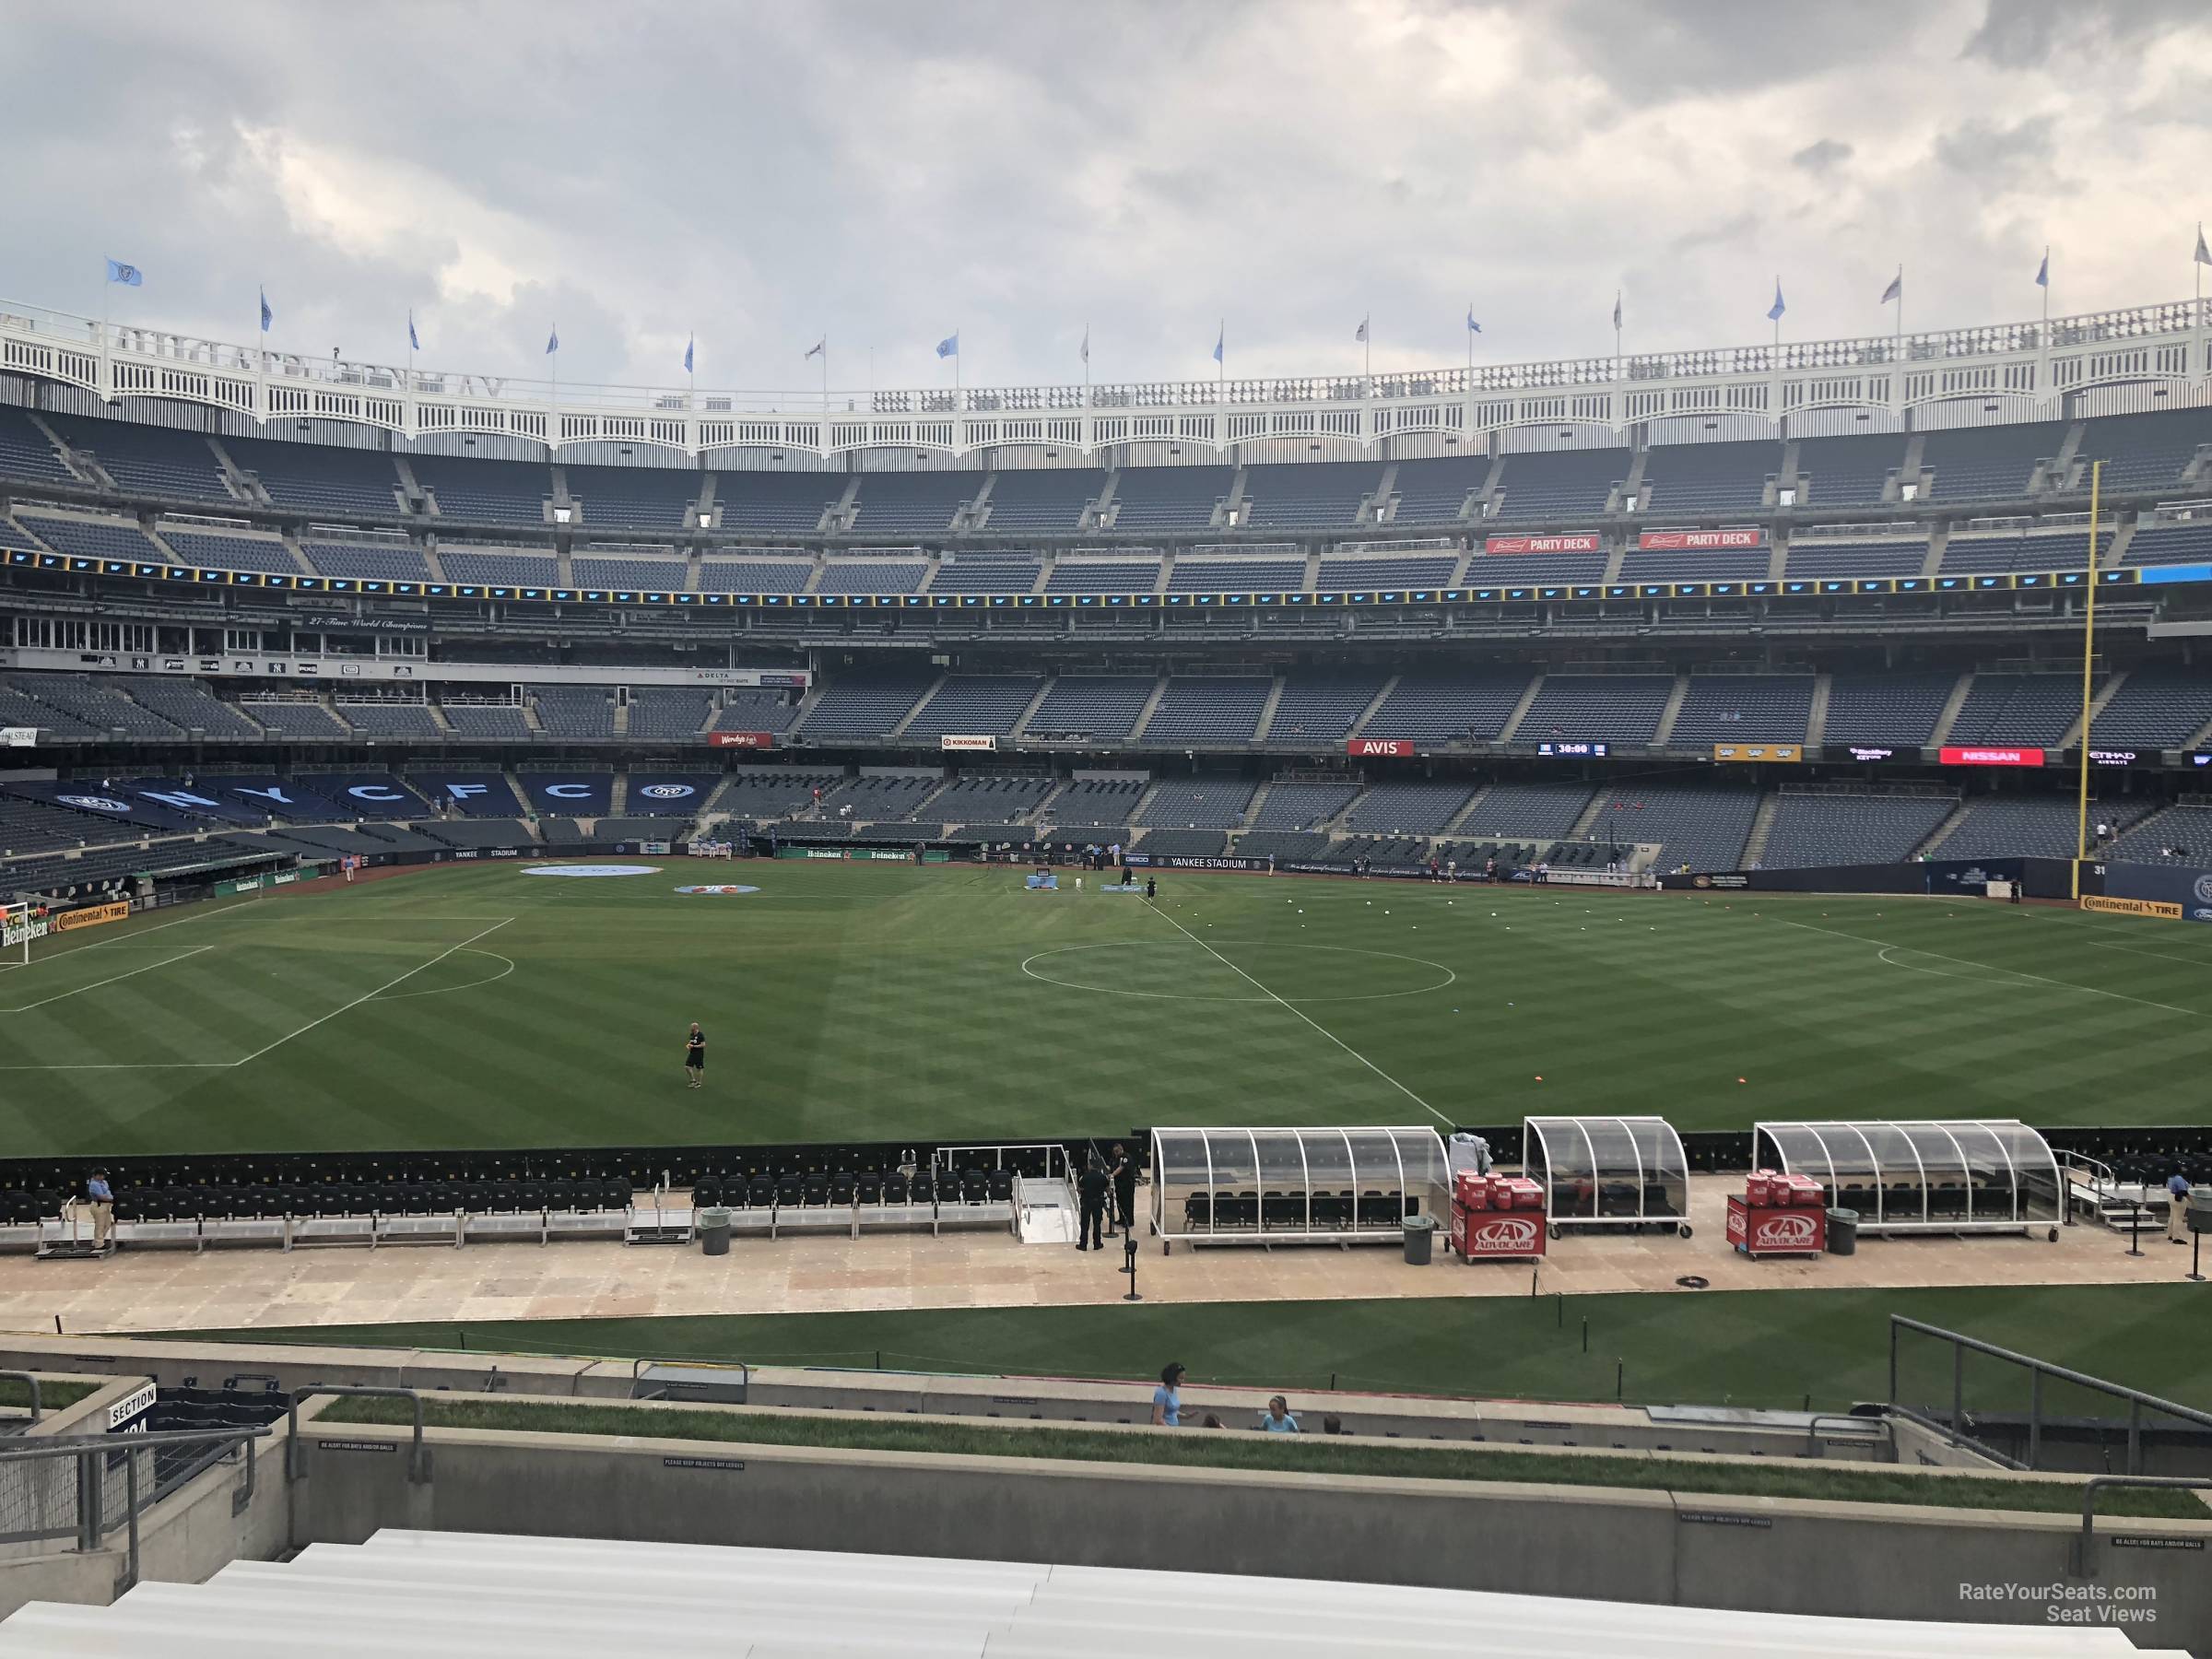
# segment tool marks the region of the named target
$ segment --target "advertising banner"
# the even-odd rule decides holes
[[[33,920],[7,922],[0,932],[0,946],[13,947],[47,936],[50,925],[44,917]]]
[[[996,751],[999,740],[995,735],[959,735],[946,734],[940,735],[940,749],[946,751]]]
[[[769,749],[776,747],[776,736],[772,733],[717,731],[707,734],[708,746],[718,748],[728,747],[753,749]]]
[[[1595,532],[1550,535],[1492,535],[1485,538],[1485,554],[1512,555],[1535,553],[1589,552],[1598,550],[1601,539]]]
[[[1686,877],[1671,874],[1663,878],[1668,887],[1716,891],[1774,891],[1917,894],[1983,897],[1989,880],[2027,881],[2029,861],[2018,857],[1983,860],[1934,860],[1902,863],[1696,873]],[[2028,890],[2041,893],[2048,889],[2030,880]]]
[[[1794,744],[1714,744],[1712,751],[1712,760],[1734,762],[1802,762],[1806,758],[1802,746]]]
[[[1390,757],[1413,757],[1417,751],[1413,740],[1398,739],[1371,739],[1356,738],[1347,740],[1346,753],[1352,757],[1380,756]]]
[[[1640,534],[1638,545],[1641,549],[1710,549],[1759,547],[1764,544],[1764,533],[1757,528],[1705,531],[1650,531]]]
[[[2183,904],[2171,901],[2094,895],[2085,895],[2078,900],[2079,909],[2088,912],[2180,920],[2184,914]]]
[[[2112,900],[2135,900],[2169,907],[2139,913],[2164,915],[2178,913],[2178,918],[2196,922],[2212,922],[2212,870],[2174,865],[2151,865],[2107,862],[2103,883],[2106,903],[2097,908],[2109,908]]]
[[[1947,766],[1982,766],[2039,768],[2045,766],[2045,751],[2040,748],[1942,746],[1939,751],[1940,763]]]
[[[1466,1259],[1524,1258],[1545,1254],[1546,1239],[1544,1220],[1541,1215],[1508,1213],[1470,1220],[1462,1241]]]
[[[843,861],[875,861],[913,863],[915,858],[912,851],[888,848],[801,848],[779,846],[774,854],[776,858]],[[945,862],[949,854],[938,852],[925,853],[924,862]]]
[[[35,747],[38,728],[23,726],[0,727],[0,747]]]
[[[1825,1212],[1818,1208],[1751,1208],[1732,1198],[1727,1207],[1725,1239],[1729,1244],[1745,1248],[1749,1254],[1776,1253],[1819,1253],[1825,1246]]]
[[[127,918],[131,912],[129,904],[124,902],[112,902],[90,906],[58,913],[51,919],[53,931],[66,932],[115,922]]]

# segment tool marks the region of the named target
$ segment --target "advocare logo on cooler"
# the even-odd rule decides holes
[[[1817,1221],[1809,1215],[1783,1214],[1761,1217],[1754,1230],[1753,1246],[1761,1249],[1809,1248],[1815,1243],[1818,1233]]]
[[[1470,1248],[1476,1252],[1498,1252],[1525,1250],[1534,1247],[1540,1225],[1533,1218],[1493,1218],[1479,1224],[1470,1232]]]

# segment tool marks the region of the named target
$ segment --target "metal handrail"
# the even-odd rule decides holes
[[[1819,1426],[1824,1422],[1848,1424],[1855,1428],[1871,1428],[1877,1431],[1876,1438],[1880,1439],[1880,1431],[1888,1430],[1893,1439],[1895,1434],[1885,1418],[1870,1418],[1853,1414],[1816,1414],[1808,1424],[1806,1447],[1808,1453],[1818,1448]]]
[[[0,1371],[0,1379],[21,1380],[27,1386],[29,1396],[29,1415],[32,1425],[39,1422],[41,1416],[41,1395],[40,1380],[37,1374],[24,1371]]]
[[[288,1410],[287,1483],[297,1481],[302,1476],[298,1411],[301,1401],[316,1396],[402,1398],[411,1404],[413,1416],[413,1438],[408,1467],[409,1484],[425,1484],[429,1478],[429,1458],[424,1440],[425,1423],[424,1401],[417,1391],[398,1387],[313,1383],[293,1390]]]
[[[2124,1487],[2175,1489],[2212,1490],[2212,1478],[2106,1475],[2091,1477],[2084,1486],[2082,1529],[2075,1546],[2074,1576],[2095,1577],[2095,1570],[2090,1547],[2094,1540],[2095,1503],[2099,1489],[2109,1487]]]

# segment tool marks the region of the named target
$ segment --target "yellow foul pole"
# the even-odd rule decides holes
[[[2101,459],[2092,465],[2091,511],[2088,528],[2088,590],[2084,631],[2079,773],[2077,791],[2077,844],[2072,881],[2072,894],[2077,900],[2080,895],[2080,866],[2088,855],[2088,803],[2091,735],[2090,721],[2093,679],[2095,612],[2100,576],[2098,570],[2098,535],[2100,503]]]

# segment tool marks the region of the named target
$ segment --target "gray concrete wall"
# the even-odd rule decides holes
[[[348,1425],[310,1429],[300,1512],[303,1539],[359,1540],[383,1524],[1290,1576],[1832,1615],[2043,1623],[2041,1601],[1964,1599],[1961,1585],[2065,1584],[2077,1523],[2066,1517],[1553,1487],[856,1452],[660,1440],[432,1430],[433,1478],[426,1488],[406,1485],[406,1430]],[[2100,1583],[2149,1591],[2158,1642],[2212,1647],[2212,1521],[2104,1523],[2094,1563]],[[2113,1534],[2183,1547],[2118,1547]]]

